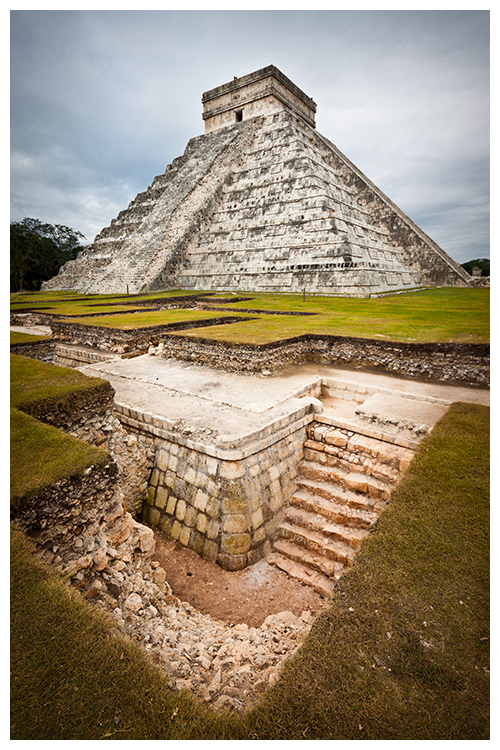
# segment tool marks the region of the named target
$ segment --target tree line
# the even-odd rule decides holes
[[[78,254],[83,249],[82,240],[86,239],[80,232],[63,225],[52,225],[33,218],[25,218],[21,221],[10,223],[10,291],[14,292],[39,290],[42,283],[56,275],[63,264],[76,258]]]

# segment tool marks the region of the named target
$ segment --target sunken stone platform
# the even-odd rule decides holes
[[[203,557],[229,570],[239,570],[265,557],[326,595],[342,570],[351,564],[355,550],[388,500],[392,486],[400,478],[417,445],[454,400],[490,403],[488,390],[428,383],[361,371],[337,369],[326,365],[306,365],[289,368],[274,376],[259,376],[226,372],[159,357],[144,355],[129,359],[116,359],[80,366],[82,372],[107,379],[115,390],[115,415],[129,431],[155,439],[156,455],[142,518]]]

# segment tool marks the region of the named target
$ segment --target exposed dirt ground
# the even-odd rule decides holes
[[[303,585],[275,567],[262,560],[252,566],[240,571],[227,571],[201,558],[193,551],[176,542],[157,529],[153,529],[157,547],[151,560],[157,560],[167,573],[167,580],[171,587],[174,595],[183,601],[187,601],[199,611],[232,624],[245,623],[250,627],[259,627],[268,615],[284,611],[290,611],[299,617],[305,609],[316,615],[326,601],[311,588]]]

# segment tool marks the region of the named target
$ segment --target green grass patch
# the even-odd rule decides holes
[[[10,331],[10,344],[27,343],[35,343],[39,341],[46,341],[51,339],[51,336],[44,336],[28,334],[20,332]]]
[[[23,499],[30,496],[66,477],[80,475],[88,466],[101,465],[109,460],[109,455],[103,450],[92,446],[38,420],[16,409],[11,408],[10,413],[11,444],[10,457],[10,483],[11,505],[16,508]]]
[[[58,367],[41,361],[11,354],[11,442],[10,459],[11,481],[11,499],[29,496],[63,478],[79,474],[91,465],[98,465],[110,459],[107,453],[46,424],[23,412],[46,408],[48,403],[56,409],[62,405],[67,409],[81,397],[82,392],[99,388],[109,388],[107,381],[87,377],[73,369]]]
[[[89,318],[81,318],[75,317],[71,322],[87,325],[102,327],[108,327],[126,330],[165,325],[175,323],[195,322],[195,321],[216,319],[232,314],[227,312],[184,309],[172,309],[172,310],[129,312],[118,315],[105,315]],[[245,321],[245,316],[241,314],[241,319]],[[235,311],[235,316],[240,311]]]
[[[17,355],[11,355],[11,406],[25,410],[29,404],[49,401],[60,402],[71,397],[71,394],[100,387],[108,387],[107,381],[86,376],[74,369],[56,366],[40,361]]]
[[[252,712],[228,718],[205,711],[187,697],[171,692],[162,674],[133,643],[111,635],[111,622],[61,583],[60,578],[36,561],[25,539],[15,532],[12,544],[12,739],[156,739],[311,740],[320,739],[477,740],[489,737],[489,461],[489,408],[455,403],[426,439],[373,531],[359,551],[353,568],[341,580],[337,590],[294,659],[287,664],[281,677]]]
[[[216,340],[236,343],[263,344],[307,334],[345,336],[418,343],[438,342],[484,343],[489,341],[489,289],[461,289],[443,288],[372,299],[362,299],[331,297],[309,297],[278,295],[252,295],[252,300],[230,305],[235,312],[243,312],[248,309],[276,310],[315,313],[310,316],[259,316],[258,320],[208,328],[201,332],[194,330],[190,332],[183,331],[181,335],[201,336]]]
[[[94,313],[107,310],[116,312],[121,311],[130,312],[135,306],[140,310],[149,308],[141,306],[141,302],[155,300],[160,301],[179,296],[196,295],[200,292],[185,292],[171,291],[139,295],[92,295],[78,294],[71,292],[42,292],[11,294],[10,304],[12,312],[28,308],[32,310],[53,315],[66,315],[73,316]]]

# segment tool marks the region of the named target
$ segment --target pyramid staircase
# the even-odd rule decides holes
[[[299,476],[283,520],[278,530],[278,537],[267,560],[293,577],[310,586],[323,596],[331,595],[336,581],[344,570],[352,566],[355,553],[374,525],[389,500],[391,491],[406,469],[414,453],[412,449],[313,421],[308,427],[303,459],[299,465]]]

